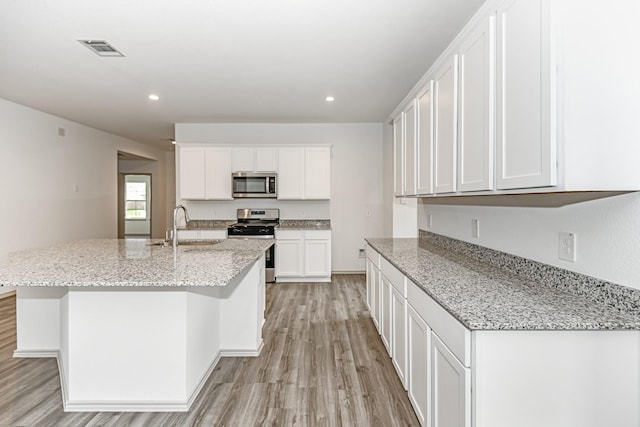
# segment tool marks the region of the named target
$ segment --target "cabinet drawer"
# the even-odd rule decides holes
[[[304,230],[304,235],[305,239],[310,240],[327,240],[331,238],[331,231],[327,230],[306,230],[305,232]]]
[[[405,278],[404,274],[400,271],[388,261],[384,258],[381,257],[381,270],[382,274],[386,276],[389,280],[394,288],[405,298],[407,297]]]
[[[380,261],[381,257],[379,253],[373,249],[370,245],[366,244],[365,248],[366,258],[367,256],[379,271],[380,268]]]
[[[470,331],[429,296],[424,291],[408,279],[407,296],[408,302],[415,310],[422,317],[435,333],[464,366],[470,367]]]
[[[280,230],[276,229],[275,232],[275,238],[279,240],[284,240],[282,239],[291,240],[302,240],[304,237],[304,231],[302,230]]]

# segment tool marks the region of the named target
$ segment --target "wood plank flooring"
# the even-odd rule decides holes
[[[293,283],[268,285],[266,322],[264,329],[265,345],[260,356],[255,358],[222,358],[188,413],[64,413],[62,407],[58,369],[54,359],[15,359],[11,357],[15,346],[15,296],[0,300],[0,426],[295,426],[418,426],[418,422],[365,306],[363,275],[334,275],[333,283]]]

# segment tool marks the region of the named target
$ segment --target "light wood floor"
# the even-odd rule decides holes
[[[188,413],[64,413],[62,407],[58,369],[54,359],[15,359],[11,357],[15,344],[15,296],[0,300],[0,426],[316,426],[417,426],[418,422],[364,304],[364,275],[335,275],[332,283],[298,283],[269,285],[267,289],[267,311],[264,331],[265,347],[258,358],[222,358]]]

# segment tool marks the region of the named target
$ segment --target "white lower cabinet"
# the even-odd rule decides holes
[[[470,368],[465,367],[453,354],[441,340],[432,331],[431,338],[431,427],[471,427],[470,417],[471,413],[470,407],[471,403],[471,379]]]
[[[422,426],[438,427],[597,427],[608,425],[619,427],[636,427],[640,425],[640,414],[637,403],[640,398],[640,331],[602,330],[591,331],[469,330],[412,281],[369,246],[366,246],[367,262],[368,302],[372,317],[401,380],[407,389],[409,399]],[[403,297],[402,282],[406,286]]]
[[[276,281],[280,282],[307,281],[320,281],[327,282],[331,280],[331,230],[275,230],[276,246],[275,255]]]
[[[430,386],[431,382],[431,355],[430,351],[431,347],[431,331],[428,325],[409,303],[407,306],[407,377],[408,395],[417,417],[421,425],[426,425],[430,411],[429,410],[431,402],[431,390]]]
[[[391,349],[390,345],[391,339],[391,284],[388,278],[383,274],[380,275],[380,308],[379,329],[383,343],[390,355],[391,355]]]
[[[225,229],[218,230],[212,229],[183,229],[178,231],[178,240],[218,240],[227,238],[227,230]]]
[[[393,364],[403,385],[407,390],[406,371],[407,360],[406,339],[406,324],[407,320],[406,315],[406,298],[396,287],[392,285],[391,290],[391,355]]]

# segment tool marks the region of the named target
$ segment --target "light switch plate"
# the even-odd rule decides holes
[[[559,232],[558,243],[558,255],[559,259],[574,262],[576,261],[576,234],[568,232]]]

